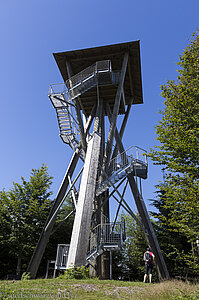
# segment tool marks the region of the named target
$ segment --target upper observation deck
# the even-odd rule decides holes
[[[89,115],[96,101],[98,91],[101,98],[109,103],[111,109],[113,108],[119,80],[118,80],[122,66],[123,60],[125,53],[128,53],[128,64],[123,87],[125,102],[121,101],[119,110],[119,114],[123,114],[125,111],[125,105],[134,104],[139,104],[143,103],[141,74],[140,51],[139,41],[133,41],[135,42],[130,42],[105,46],[57,53],[53,54],[64,81],[69,91],[71,91],[71,98],[73,98],[72,92],[78,92],[78,85],[83,88],[82,81],[80,85],[79,76],[80,74],[84,75],[85,72],[95,68],[97,66],[98,80],[99,84],[97,89],[95,83],[92,87],[82,93],[80,90],[79,94],[81,101],[81,107],[87,115]],[[95,62],[110,61],[110,69],[103,73],[99,66]],[[67,63],[69,63],[72,75],[69,77],[67,70]],[[106,84],[103,84],[106,75]],[[70,82],[72,77],[74,82]]]

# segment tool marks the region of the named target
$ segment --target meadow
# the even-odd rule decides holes
[[[94,300],[99,299],[104,300],[115,299],[139,299],[160,300],[191,299],[195,300],[199,299],[199,284],[193,284],[176,280],[166,281],[159,283],[154,283],[150,284],[141,282],[129,282],[109,280],[89,279],[80,280],[74,279],[68,279],[70,280],[55,278],[57,279],[42,279],[32,280],[10,281],[0,281],[0,299],[71,299]]]

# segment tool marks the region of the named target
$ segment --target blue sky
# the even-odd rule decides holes
[[[160,95],[160,85],[165,83],[167,79],[176,79],[176,62],[186,47],[189,39],[198,26],[199,0],[161,0],[141,1],[127,0],[86,1],[75,0],[71,1],[63,0],[1,0],[0,5],[0,36],[1,40],[0,55],[0,79],[1,99],[0,132],[1,141],[0,154],[0,190],[10,188],[13,181],[20,182],[20,176],[28,177],[32,168],[39,168],[43,162],[48,166],[49,172],[54,178],[52,188],[55,197],[72,154],[70,148],[62,142],[59,136],[56,114],[47,96],[50,83],[63,82],[55,62],[52,53],[137,40],[141,40],[141,56],[144,104],[133,106],[124,138],[125,149],[132,145],[137,145],[147,150],[157,144],[154,126],[162,116],[157,112],[163,108],[163,100]],[[145,200],[154,197],[155,186],[162,178],[161,168],[149,162],[149,178],[143,182],[143,192]]]

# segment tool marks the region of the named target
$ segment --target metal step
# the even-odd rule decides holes
[[[53,94],[49,95],[49,97],[52,103],[56,110],[59,127],[60,135],[62,139],[63,142],[69,144],[69,145],[74,151],[78,148],[79,142],[77,138],[77,134],[74,132],[75,120],[73,117],[72,111],[70,105],[70,101],[68,101],[69,97],[67,93],[63,93],[61,94]],[[77,128],[75,132],[78,132]],[[80,157],[83,158],[83,156]]]
[[[102,248],[100,249],[97,248],[95,249],[87,255],[87,259],[86,259],[88,264],[93,260],[94,260],[104,252]]]

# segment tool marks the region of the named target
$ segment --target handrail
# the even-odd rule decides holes
[[[48,91],[48,96],[58,94],[64,94],[68,93],[68,90],[65,83],[61,82],[63,83],[56,83],[50,84],[49,93]],[[56,88],[58,85],[59,89],[57,90],[56,90],[55,86]]]
[[[78,85],[82,83],[82,81],[88,80],[90,78],[94,76],[98,73],[103,72],[111,72],[112,68],[111,67],[111,61],[109,60],[104,60],[102,61],[98,61],[90,66],[81,71],[70,78],[66,81],[66,85],[68,89],[69,92],[71,88],[72,89],[73,89]]]
[[[89,251],[90,253],[108,244],[109,246],[114,245],[114,247],[117,243],[118,247],[121,247],[125,236],[124,222],[117,222],[115,223],[111,222],[109,223],[99,224],[94,227],[91,232],[91,235],[89,241],[90,246],[91,246]]]
[[[116,166],[117,169],[117,165],[121,167],[131,163],[132,159],[135,163],[136,162],[143,164],[143,162],[146,166],[148,165],[147,160],[147,154],[146,156],[147,151],[137,146],[131,146],[126,150],[121,153],[120,153],[109,162],[109,166],[111,169],[111,173],[112,173],[117,170],[113,168]],[[143,161],[140,156],[144,156],[145,158]],[[138,150],[141,150],[142,154],[140,153],[139,155]],[[135,157],[133,151],[135,148]],[[129,160],[130,158],[130,162]]]

